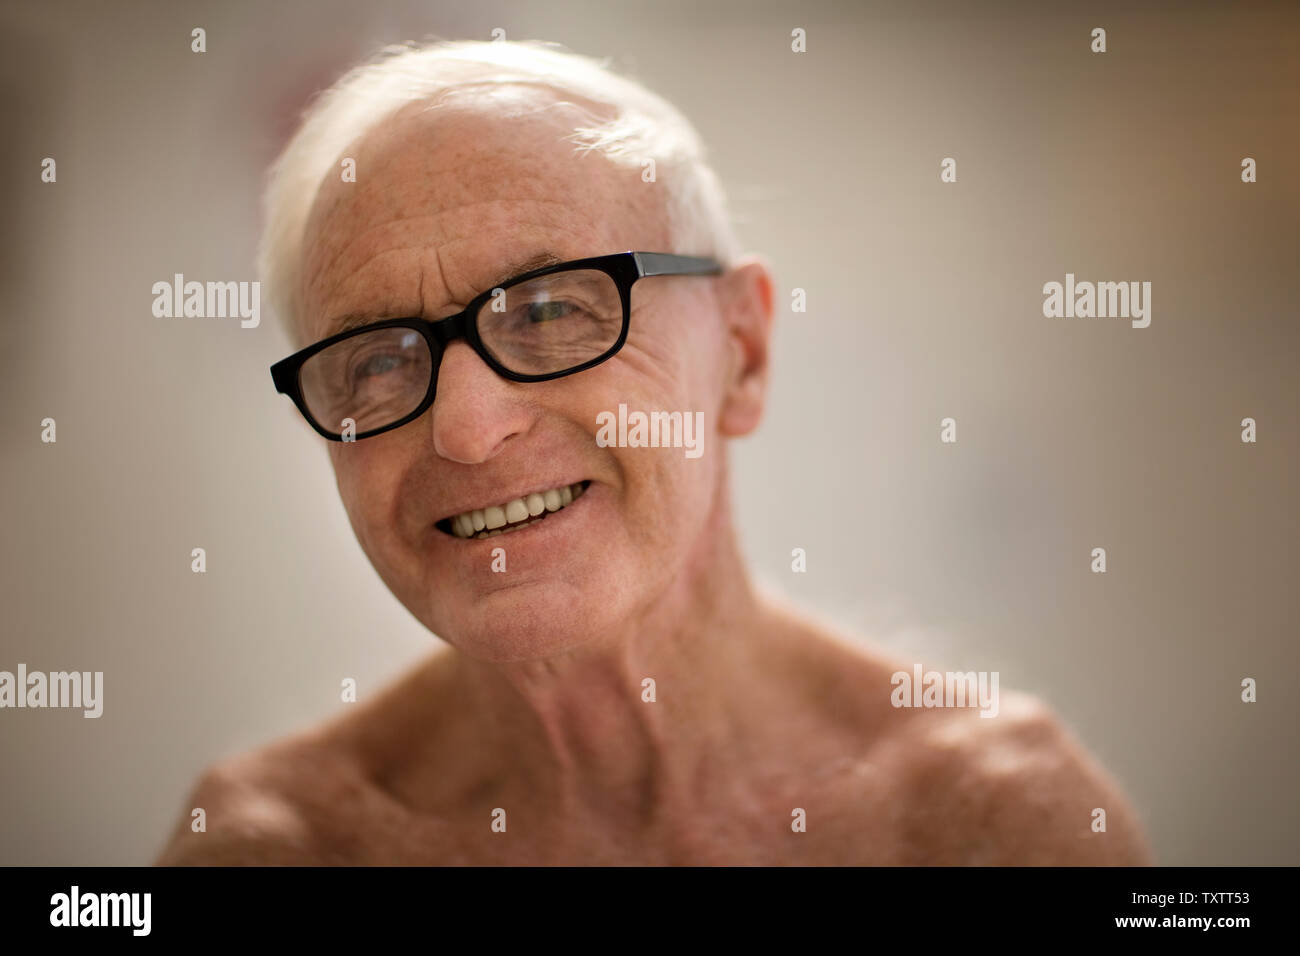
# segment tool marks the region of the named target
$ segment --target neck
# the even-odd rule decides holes
[[[622,826],[647,826],[697,799],[702,777],[738,760],[752,731],[770,710],[756,687],[762,681],[763,641],[768,630],[739,555],[724,487],[692,554],[666,589],[615,633],[597,635],[574,651],[543,661],[491,664],[456,655],[455,678],[466,713],[477,714],[474,743],[490,766],[507,769],[534,801],[543,802],[560,814],[608,820]]]

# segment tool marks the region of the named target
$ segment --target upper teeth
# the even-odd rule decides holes
[[[449,521],[452,532],[458,537],[489,537],[526,525],[546,512],[558,511],[580,496],[584,489],[582,482],[557,488],[515,499],[502,505],[468,511],[451,517]]]

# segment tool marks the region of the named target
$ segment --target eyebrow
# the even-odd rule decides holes
[[[488,289],[496,288],[524,274],[568,261],[551,251],[545,250],[519,260],[514,260],[498,274],[499,277]],[[390,318],[406,318],[410,316],[387,316],[366,310],[362,310],[335,318],[326,323],[324,337],[332,336]]]

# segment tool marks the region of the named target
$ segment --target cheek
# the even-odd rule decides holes
[[[685,459],[682,449],[621,449],[630,476],[622,516],[627,550],[616,555],[628,564],[626,570],[638,589],[648,588],[653,591],[667,585],[668,581],[684,569],[693,566],[711,526],[712,506],[717,479],[715,459],[706,441],[706,454],[698,459]]]
[[[654,332],[641,340],[640,345],[650,361],[657,367],[666,392],[677,402],[673,409],[705,412],[707,423],[712,422],[712,413],[719,402],[728,356],[721,318],[703,297],[682,294],[666,301],[651,321]]]
[[[707,426],[719,402],[725,363],[724,344],[713,326],[701,324],[712,321],[709,315],[661,314],[642,324],[652,326],[654,330],[631,336],[619,359],[636,381],[636,389],[642,401],[650,403],[646,410],[705,412]]]
[[[370,439],[365,443],[335,443],[330,450],[339,493],[355,533],[367,552],[371,553],[374,545],[392,536],[395,530],[394,507],[399,498],[398,488],[403,470],[384,447],[381,439]]]
[[[685,550],[708,524],[719,477],[719,467],[723,451],[710,427],[708,409],[690,407],[686,404],[640,405],[641,410],[682,411],[684,424],[690,416],[690,431],[679,434],[681,447],[615,448],[626,485],[626,504],[633,542],[638,549],[679,552]]]
[[[601,411],[616,413],[619,403],[625,403],[630,411],[679,413],[690,420],[690,435],[700,451],[696,457],[687,457],[687,448],[615,448],[627,484],[630,509],[637,515],[641,541],[675,539],[704,523],[711,508],[723,451],[717,431],[717,415],[720,407],[727,357],[716,313],[702,308],[699,302],[688,297],[665,302],[662,307],[641,316],[641,333],[632,336],[617,360],[609,364],[609,377],[598,390],[607,400]]]

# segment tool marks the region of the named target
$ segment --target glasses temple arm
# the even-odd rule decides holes
[[[711,258],[678,255],[661,253],[633,252],[638,264],[641,276],[674,275],[711,275],[723,273],[724,269],[720,263]]]

